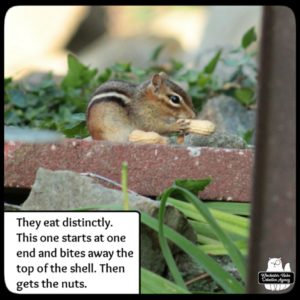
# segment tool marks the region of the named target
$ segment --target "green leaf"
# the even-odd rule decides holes
[[[112,70],[110,68],[106,68],[104,72],[103,72],[99,75],[97,80],[98,84],[101,84],[105,82],[110,79],[110,78],[112,74]]]
[[[255,32],[255,28],[253,27],[249,29],[244,35],[242,39],[241,46],[245,49],[249,47],[255,40],[256,42],[257,37]]]
[[[254,131],[254,129],[251,129],[247,131],[243,134],[243,140],[248,144],[249,144],[252,138]]]
[[[26,108],[27,106],[27,102],[26,95],[23,91],[15,89],[8,91],[8,93],[10,100],[11,103],[20,108]]]
[[[139,78],[142,78],[140,79],[144,78],[144,77],[147,73],[147,71],[139,68],[133,67],[132,68],[132,73]]]
[[[141,293],[144,294],[190,294],[190,293],[187,289],[183,288],[164,278],[144,268],[141,268]]]
[[[180,70],[184,67],[184,64],[183,63],[172,58],[171,60],[172,68],[172,72],[176,72]]]
[[[68,56],[68,72],[61,84],[62,88],[66,90],[66,89],[73,88],[81,88],[85,85],[90,84],[92,80],[95,76],[97,73],[97,69],[91,69],[88,67],[84,65],[74,56],[70,54]]]
[[[205,204],[210,208],[213,208],[217,210],[222,210],[220,211],[226,212],[237,215],[250,216],[251,210],[251,208],[250,203],[246,203],[232,202],[219,201],[213,202],[214,201],[210,201]]]
[[[15,110],[9,110],[11,111],[6,111],[5,114],[5,125],[19,125],[21,121],[21,119],[18,114]]]
[[[131,63],[129,62],[124,62],[122,63],[118,63],[114,64],[111,68],[114,72],[121,73],[131,72]]]
[[[76,114],[72,114],[71,118],[73,119],[71,120],[82,121],[86,121],[86,117],[85,113],[74,113]]]
[[[193,84],[197,82],[199,76],[199,72],[198,72],[194,70],[189,70],[187,71],[178,78],[179,81],[185,81],[189,83],[189,84]]]
[[[166,45],[160,44],[162,45],[157,46],[152,53],[150,57],[150,60],[153,61],[153,62],[157,60],[161,52],[165,46]]]
[[[234,97],[242,104],[248,106],[254,103],[255,102],[254,97],[254,91],[250,88],[241,88],[239,89],[235,89],[234,93]]]
[[[8,77],[4,79],[5,90],[7,88],[12,81],[12,77]]]
[[[222,51],[223,50],[219,50],[216,54],[204,68],[203,71],[208,74],[212,74],[213,73],[220,58]]]
[[[198,80],[198,85],[202,88],[208,87],[207,86],[210,82],[211,84],[211,75],[209,74],[203,73],[199,73]]]
[[[207,178],[205,179],[200,180],[188,179],[181,179],[175,180],[175,185],[186,189],[193,193],[193,194],[198,195],[199,192],[204,190],[210,183],[211,182],[211,178]]]
[[[87,131],[86,124],[85,122],[79,122],[81,123],[77,123],[69,125],[69,126],[67,125],[63,128],[66,128],[61,130],[66,136],[67,137],[71,137],[69,138],[75,137],[79,137],[83,138],[88,136],[89,135]]]
[[[228,255],[228,252],[224,246],[220,243],[216,244],[207,244],[199,246],[200,249],[206,253],[212,255]],[[248,253],[248,242],[245,240],[239,240],[234,242],[235,245],[243,255],[247,255]]]

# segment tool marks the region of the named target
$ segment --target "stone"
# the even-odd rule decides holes
[[[256,112],[253,110],[249,110],[242,105],[235,99],[224,95],[219,96],[214,98],[209,99],[206,103],[201,111],[198,116],[199,119],[208,120],[213,121],[216,125],[216,132],[223,132],[241,137],[246,132],[255,128],[255,120]]]
[[[204,147],[212,147],[229,148],[233,148],[242,149],[247,148],[247,146],[244,140],[238,136],[236,135],[220,132],[215,132],[215,133],[208,135],[201,135],[191,134],[186,136],[185,139],[184,144],[187,145],[197,146]]]

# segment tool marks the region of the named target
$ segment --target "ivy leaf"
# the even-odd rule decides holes
[[[74,113],[76,114],[72,114],[71,119],[72,117],[72,120],[80,121],[84,121],[86,120],[86,116],[85,113]]]
[[[150,60],[154,62],[157,61],[158,58],[161,52],[165,46],[165,45],[162,44],[155,48],[150,57]]]
[[[254,92],[252,89],[248,88],[239,88],[241,89],[236,89],[233,96],[242,104],[248,106],[254,103]]]
[[[81,122],[66,126],[62,129],[62,131],[66,136],[71,138],[73,137],[77,138],[78,137],[83,138],[88,136],[89,135],[86,127],[86,123],[82,121],[83,122]]]
[[[211,75],[209,74],[203,73],[199,73],[198,80],[198,85],[202,88],[203,88],[208,85],[211,81]]]
[[[253,27],[249,29],[244,35],[242,39],[241,46],[245,49],[249,47],[254,41],[256,41],[257,38],[254,27]]]
[[[110,68],[106,68],[104,72],[103,72],[99,75],[97,80],[98,84],[101,84],[105,82],[110,79],[110,78],[112,74],[112,72]]]
[[[213,73],[220,58],[222,51],[223,50],[219,50],[217,53],[204,68],[204,72],[208,74],[212,74]]]
[[[5,89],[7,88],[12,81],[12,77],[8,77],[4,79]]]
[[[15,90],[10,90],[9,89],[8,94],[10,98],[10,102],[19,108],[26,108],[27,105],[26,96],[24,92],[20,90],[14,89]]]
[[[21,119],[16,111],[12,110],[10,111],[6,111],[5,114],[5,124],[8,125],[19,125],[19,124],[21,121]]]
[[[206,178],[201,180],[187,179],[181,179],[175,180],[175,185],[186,189],[198,196],[198,194],[199,192],[204,190],[206,186],[207,186],[210,184],[211,180],[211,178]]]
[[[172,68],[172,72],[176,72],[180,70],[184,67],[184,64],[183,63],[172,58],[171,61]]]
[[[114,64],[111,68],[114,72],[121,73],[131,72],[131,63],[129,62],[125,62],[123,63],[118,63]]]
[[[88,67],[84,65],[74,56],[70,54],[68,56],[68,72],[61,84],[62,88],[66,90],[68,89],[77,88],[81,88],[85,85],[90,84],[92,80],[95,76],[97,72],[97,69],[91,69]]]
[[[181,81],[185,81],[189,83],[189,84],[193,84],[197,82],[199,75],[199,73],[197,71],[193,70],[189,70],[186,72],[180,76],[179,76],[178,80]]]
[[[242,137],[244,141],[248,144],[249,144],[252,138],[254,131],[254,129],[251,129],[247,131],[243,134],[243,137]]]

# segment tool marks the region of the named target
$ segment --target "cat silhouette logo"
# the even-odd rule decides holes
[[[270,258],[269,257],[267,270],[264,272],[259,272],[259,282],[260,284],[264,284],[264,286],[267,290],[274,291],[280,291],[288,289],[290,286],[294,281],[294,274],[291,270],[290,263],[286,263],[283,269],[283,266],[281,258]]]

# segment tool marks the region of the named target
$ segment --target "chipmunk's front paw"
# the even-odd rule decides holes
[[[190,120],[184,119],[180,119],[175,122],[177,123],[175,123],[178,129],[178,130],[175,131],[180,131],[178,132],[183,133],[187,131],[190,127]]]

